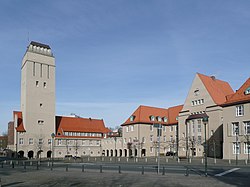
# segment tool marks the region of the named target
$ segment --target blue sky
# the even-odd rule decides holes
[[[249,76],[250,46],[250,1],[216,1],[178,0],[77,0],[73,1],[53,0],[34,1],[28,0],[0,0],[0,42],[1,66],[0,114],[0,133],[6,131],[8,121],[12,120],[12,110],[20,110],[20,93],[21,61],[27,46],[31,40],[51,45],[56,61],[56,114],[61,115],[68,115],[74,113],[84,117],[103,118],[107,126],[116,126],[122,124],[139,105],[147,105],[159,107],[168,107],[183,104],[196,72],[208,75],[214,75],[218,78],[229,82],[234,90],[239,88]]]

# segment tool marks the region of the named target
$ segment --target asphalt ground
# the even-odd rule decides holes
[[[143,175],[137,172],[121,173],[116,173],[108,171],[101,173],[97,171],[79,172],[79,170],[70,170],[66,172],[65,170],[27,170],[25,173],[23,170],[13,169],[1,169],[0,173],[1,179],[1,187],[8,187],[6,186],[14,187],[18,186],[25,187],[34,187],[38,186],[45,187],[65,187],[74,186],[78,187],[82,186],[109,187],[160,187],[171,186],[175,187],[190,186],[211,186],[216,187],[237,186],[235,185],[231,185],[215,178],[210,176],[206,177],[197,175],[191,175],[187,176],[178,174],[168,174],[164,175],[152,173],[146,173]]]

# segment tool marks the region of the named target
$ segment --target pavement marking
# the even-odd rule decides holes
[[[229,170],[228,170],[221,173],[214,175],[217,176],[222,176],[235,171],[239,170],[241,168],[234,168]]]

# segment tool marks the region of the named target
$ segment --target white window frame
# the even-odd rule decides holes
[[[246,142],[244,142],[244,154],[250,154],[250,142],[249,144]]]
[[[29,145],[33,145],[34,143],[34,139],[33,138],[29,138]]]
[[[242,123],[244,123],[244,134],[246,135],[250,135],[250,121],[246,121]]]
[[[236,116],[243,116],[244,114],[244,106],[243,105],[239,105],[237,106],[236,107]]]
[[[232,148],[233,147],[232,151],[233,149],[233,154],[240,154],[240,142],[234,142],[231,144],[233,144]]]
[[[232,125],[232,136],[236,136],[236,129],[237,131],[239,136],[239,122],[233,122]]]
[[[153,142],[153,135],[150,135],[150,142]]]
[[[24,138],[19,138],[19,145],[23,145],[24,143]]]

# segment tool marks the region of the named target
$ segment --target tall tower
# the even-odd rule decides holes
[[[25,152],[33,151],[34,157],[39,156],[46,157],[47,152],[51,150],[51,134],[55,132],[55,59],[51,51],[50,46],[32,41],[29,45],[25,54],[22,61],[21,74],[21,108],[23,120],[24,127],[26,131],[23,137],[24,143],[20,148]]]

